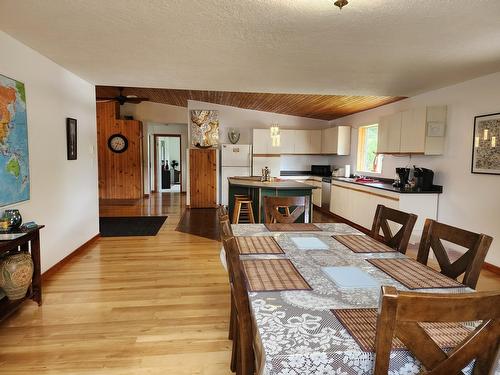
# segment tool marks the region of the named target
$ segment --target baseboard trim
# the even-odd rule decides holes
[[[90,247],[96,240],[100,238],[100,234],[98,233],[79,247],[69,254],[64,258],[47,270],[42,274],[42,282],[47,280],[60,270],[65,264],[69,262],[72,258],[81,253],[85,250],[89,249]]]
[[[482,268],[489,271],[494,273],[500,275],[500,267],[487,262],[485,262]]]

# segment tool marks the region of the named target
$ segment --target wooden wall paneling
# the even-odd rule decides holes
[[[190,149],[189,155],[190,197],[190,208],[209,208],[216,207],[216,149]]]
[[[99,199],[138,199],[142,197],[143,188],[142,167],[142,122],[134,120],[122,120],[116,119],[117,111],[115,102],[97,102],[98,151],[99,193]],[[124,135],[128,140],[128,149],[122,153],[114,153],[108,147],[108,140],[111,135],[118,133]]]

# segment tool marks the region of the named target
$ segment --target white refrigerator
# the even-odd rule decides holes
[[[252,148],[250,144],[221,144],[221,170],[220,174],[221,178],[220,185],[220,200],[221,204],[226,205],[228,204],[228,177],[241,176],[251,176]]]

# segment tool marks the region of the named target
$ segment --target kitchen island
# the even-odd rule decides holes
[[[235,195],[244,195],[249,196],[252,200],[252,205],[256,223],[264,223],[264,196],[309,196],[311,201],[310,206],[310,219],[312,222],[312,190],[318,188],[304,183],[294,181],[277,179],[270,182],[261,182],[259,177],[228,177],[229,185],[228,197],[229,207],[229,214],[232,219],[235,199],[234,198]],[[301,215],[297,222],[304,222],[304,215]]]

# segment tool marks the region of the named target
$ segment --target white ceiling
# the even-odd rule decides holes
[[[500,70],[500,0],[350,0],[350,4],[341,11],[333,5],[332,0],[37,0],[1,0],[0,5],[0,29],[96,85],[109,85],[231,91],[317,94],[407,96]]]

